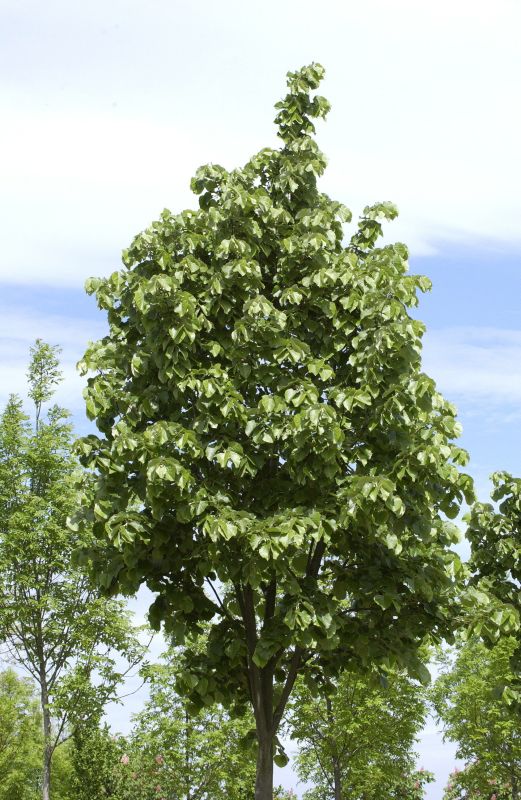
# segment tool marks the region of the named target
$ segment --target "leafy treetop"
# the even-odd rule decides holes
[[[366,208],[349,241],[342,224],[352,219],[349,210],[317,189],[326,161],[314,139],[314,121],[327,115],[328,101],[313,94],[325,71],[314,63],[288,76],[288,95],[276,106],[281,149],[261,149],[244,167],[230,171],[216,164],[199,168],[191,184],[200,208],[173,214],[167,210],[123,252],[124,267],[106,279],[91,279],[87,286],[108,316],[109,334],[89,347],[80,367],[91,374],[86,391],[87,411],[100,430],[79,442],[82,463],[97,476],[88,504],[98,544],[86,554],[107,592],[134,592],[143,581],[158,595],[149,614],[156,627],[162,621],[177,641],[211,623],[207,654],[194,656],[185,683],[196,706],[210,701],[253,702],[258,729],[275,730],[298,672],[334,672],[349,662],[400,660],[424,676],[414,652],[425,635],[450,636],[453,596],[460,564],[450,548],[456,533],[444,516],[455,517],[463,497],[472,498],[472,480],[457,469],[468,457],[452,440],[461,432],[453,409],[421,370],[422,324],[408,314],[417,303],[416,291],[430,288],[428,279],[407,273],[407,248],[401,244],[376,247],[383,221],[396,217],[396,206],[387,202]]]

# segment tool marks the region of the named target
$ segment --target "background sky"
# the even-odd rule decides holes
[[[0,402],[12,391],[23,391],[28,348],[37,336],[61,347],[66,378],[58,399],[73,410],[78,431],[86,429],[80,381],[74,366],[88,342],[103,333],[104,319],[82,289],[86,276],[106,274],[119,267],[120,250],[166,206],[175,211],[195,204],[188,183],[198,165],[214,161],[233,168],[261,147],[276,145],[273,104],[285,93],[285,72],[316,60],[328,69],[321,91],[334,104],[326,124],[319,127],[318,139],[330,162],[321,188],[359,214],[366,204],[388,199],[398,203],[401,218],[389,226],[388,238],[405,241],[411,249],[411,270],[429,275],[435,287],[422,301],[418,314],[427,324],[424,365],[446,395],[457,403],[480,497],[488,495],[488,475],[497,468],[520,474],[521,342],[521,209],[520,108],[519,104],[521,4],[516,0],[322,0],[321,4],[307,0],[200,0],[190,3],[177,0],[46,0],[0,0]],[[428,797],[438,800],[455,759],[431,722],[420,744],[421,763],[439,776]],[[120,721],[139,705],[139,694],[128,704]],[[286,770],[282,778],[289,787],[295,780]]]

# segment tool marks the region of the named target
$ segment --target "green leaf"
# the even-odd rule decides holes
[[[285,767],[289,762],[289,758],[286,753],[282,752],[276,752],[273,758],[274,763],[280,768]]]

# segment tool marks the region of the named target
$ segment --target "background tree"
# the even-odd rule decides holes
[[[472,628],[484,641],[492,644],[502,636],[512,634],[516,637],[518,644],[511,656],[512,677],[518,675],[517,682],[511,680],[509,688],[511,702],[514,702],[514,692],[521,715],[521,596],[519,589],[521,578],[521,480],[505,472],[499,472],[492,475],[493,486],[492,499],[496,505],[485,503],[474,503],[468,518],[467,537],[471,543],[472,550],[470,565],[473,576],[469,599],[477,601],[477,608],[481,607],[480,613],[474,608],[471,619]]]
[[[180,642],[211,622],[207,652],[187,659],[184,688],[196,706],[218,702],[253,707],[258,745],[256,799],[272,799],[274,740],[289,697],[300,672],[333,674],[346,665],[391,660],[406,664],[413,674],[425,673],[415,653],[427,634],[450,637],[453,614],[451,606],[460,560],[449,550],[456,534],[443,515],[455,516],[464,493],[471,500],[472,483],[456,466],[467,462],[466,454],[451,441],[460,433],[453,406],[442,398],[420,367],[422,324],[407,313],[430,281],[407,273],[407,248],[401,244],[376,247],[382,221],[397,216],[391,202],[366,208],[350,241],[344,245],[347,209],[317,189],[326,162],[314,139],[314,119],[326,116],[329,102],[313,93],[323,76],[323,67],[315,64],[288,75],[288,95],[276,106],[281,149],[263,149],[242,168],[229,172],[216,164],[201,168],[191,183],[200,207],[174,215],[167,211],[124,252],[124,268],[107,279],[91,279],[87,286],[108,313],[109,335],[89,348],[81,368],[92,373],[86,392],[87,411],[101,432],[84,438],[80,445],[82,463],[98,475],[86,522],[93,523],[97,539],[87,556],[107,593],[134,592],[142,582],[158,595],[149,615]]]
[[[61,378],[56,349],[38,340],[32,349],[28,374],[29,396],[35,406],[32,427],[18,397],[12,395],[0,419],[0,638],[5,641],[12,659],[28,672],[38,687],[43,725],[43,756],[42,799],[50,800],[51,760],[56,747],[70,734],[70,727],[98,711],[112,694],[120,676],[113,657],[118,650],[134,657],[139,650],[122,603],[101,598],[84,572],[72,564],[74,549],[89,542],[89,532],[85,529],[80,537],[67,528],[66,519],[76,508],[75,474],[79,466],[72,452],[72,435],[67,412],[55,405],[43,412]],[[95,676],[96,690],[90,681]]]
[[[52,800],[78,800],[74,790],[74,775],[73,750],[71,738],[67,738],[55,750],[52,757]],[[38,796],[41,797],[41,788]]]
[[[99,724],[98,720],[91,718],[88,723],[75,729],[72,739],[71,756],[73,771],[71,782],[71,793],[75,800],[104,800],[108,798],[115,800],[126,800],[126,769],[122,761],[130,748],[126,737],[114,735],[106,724]],[[137,793],[134,800],[141,800]]]
[[[510,659],[518,644],[513,637],[503,637],[494,647],[488,648],[476,639],[464,643],[456,654],[453,663],[447,655],[441,674],[432,690],[433,702],[437,713],[443,724],[445,736],[458,744],[457,756],[467,762],[466,770],[451,777],[452,789],[456,792],[466,791],[469,797],[476,796],[480,791],[482,798],[492,794],[500,788],[504,797],[506,791],[508,800],[519,800],[521,784],[521,729],[518,703],[511,703],[512,694],[510,688],[515,679],[510,668]]]
[[[19,677],[11,668],[0,673],[0,800],[36,800],[39,794],[41,771],[41,753],[42,747],[41,714],[31,681]]]
[[[163,662],[146,669],[149,682],[149,697],[142,712],[135,716],[130,743],[135,770],[145,775],[149,765],[159,769],[159,776],[154,775],[146,783],[160,784],[165,795],[185,800],[241,800],[252,795],[255,782],[255,764],[251,754],[253,742],[249,734],[255,726],[251,714],[233,718],[221,707],[217,705],[194,714],[187,699],[180,697],[175,688],[175,681],[178,669],[178,651],[174,648],[167,653]]]
[[[326,697],[300,683],[297,688],[290,710],[290,728],[292,736],[299,742],[299,752],[296,761],[297,770],[301,780],[312,783],[314,787],[305,793],[306,800],[375,800],[389,795],[392,788],[399,786],[403,796],[404,775],[413,774],[415,761],[414,745],[425,720],[426,710],[424,690],[404,674],[390,674],[386,688],[377,682],[377,675],[369,676],[345,670]]]

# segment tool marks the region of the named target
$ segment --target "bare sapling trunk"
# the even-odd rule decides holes
[[[334,789],[334,800],[342,800],[342,784],[340,762],[338,755],[335,752],[332,757]],[[327,717],[332,728],[333,718],[333,714],[331,698],[328,696],[326,699],[326,705]]]
[[[51,717],[49,709],[49,701],[46,681],[44,676],[41,685],[41,697],[43,730],[43,738],[42,777],[42,800],[50,800],[51,796],[51,765],[53,748],[52,745],[52,730]]]
[[[342,786],[341,773],[339,761],[338,757],[334,757],[333,760],[334,791],[334,796],[335,800],[342,800]]]

